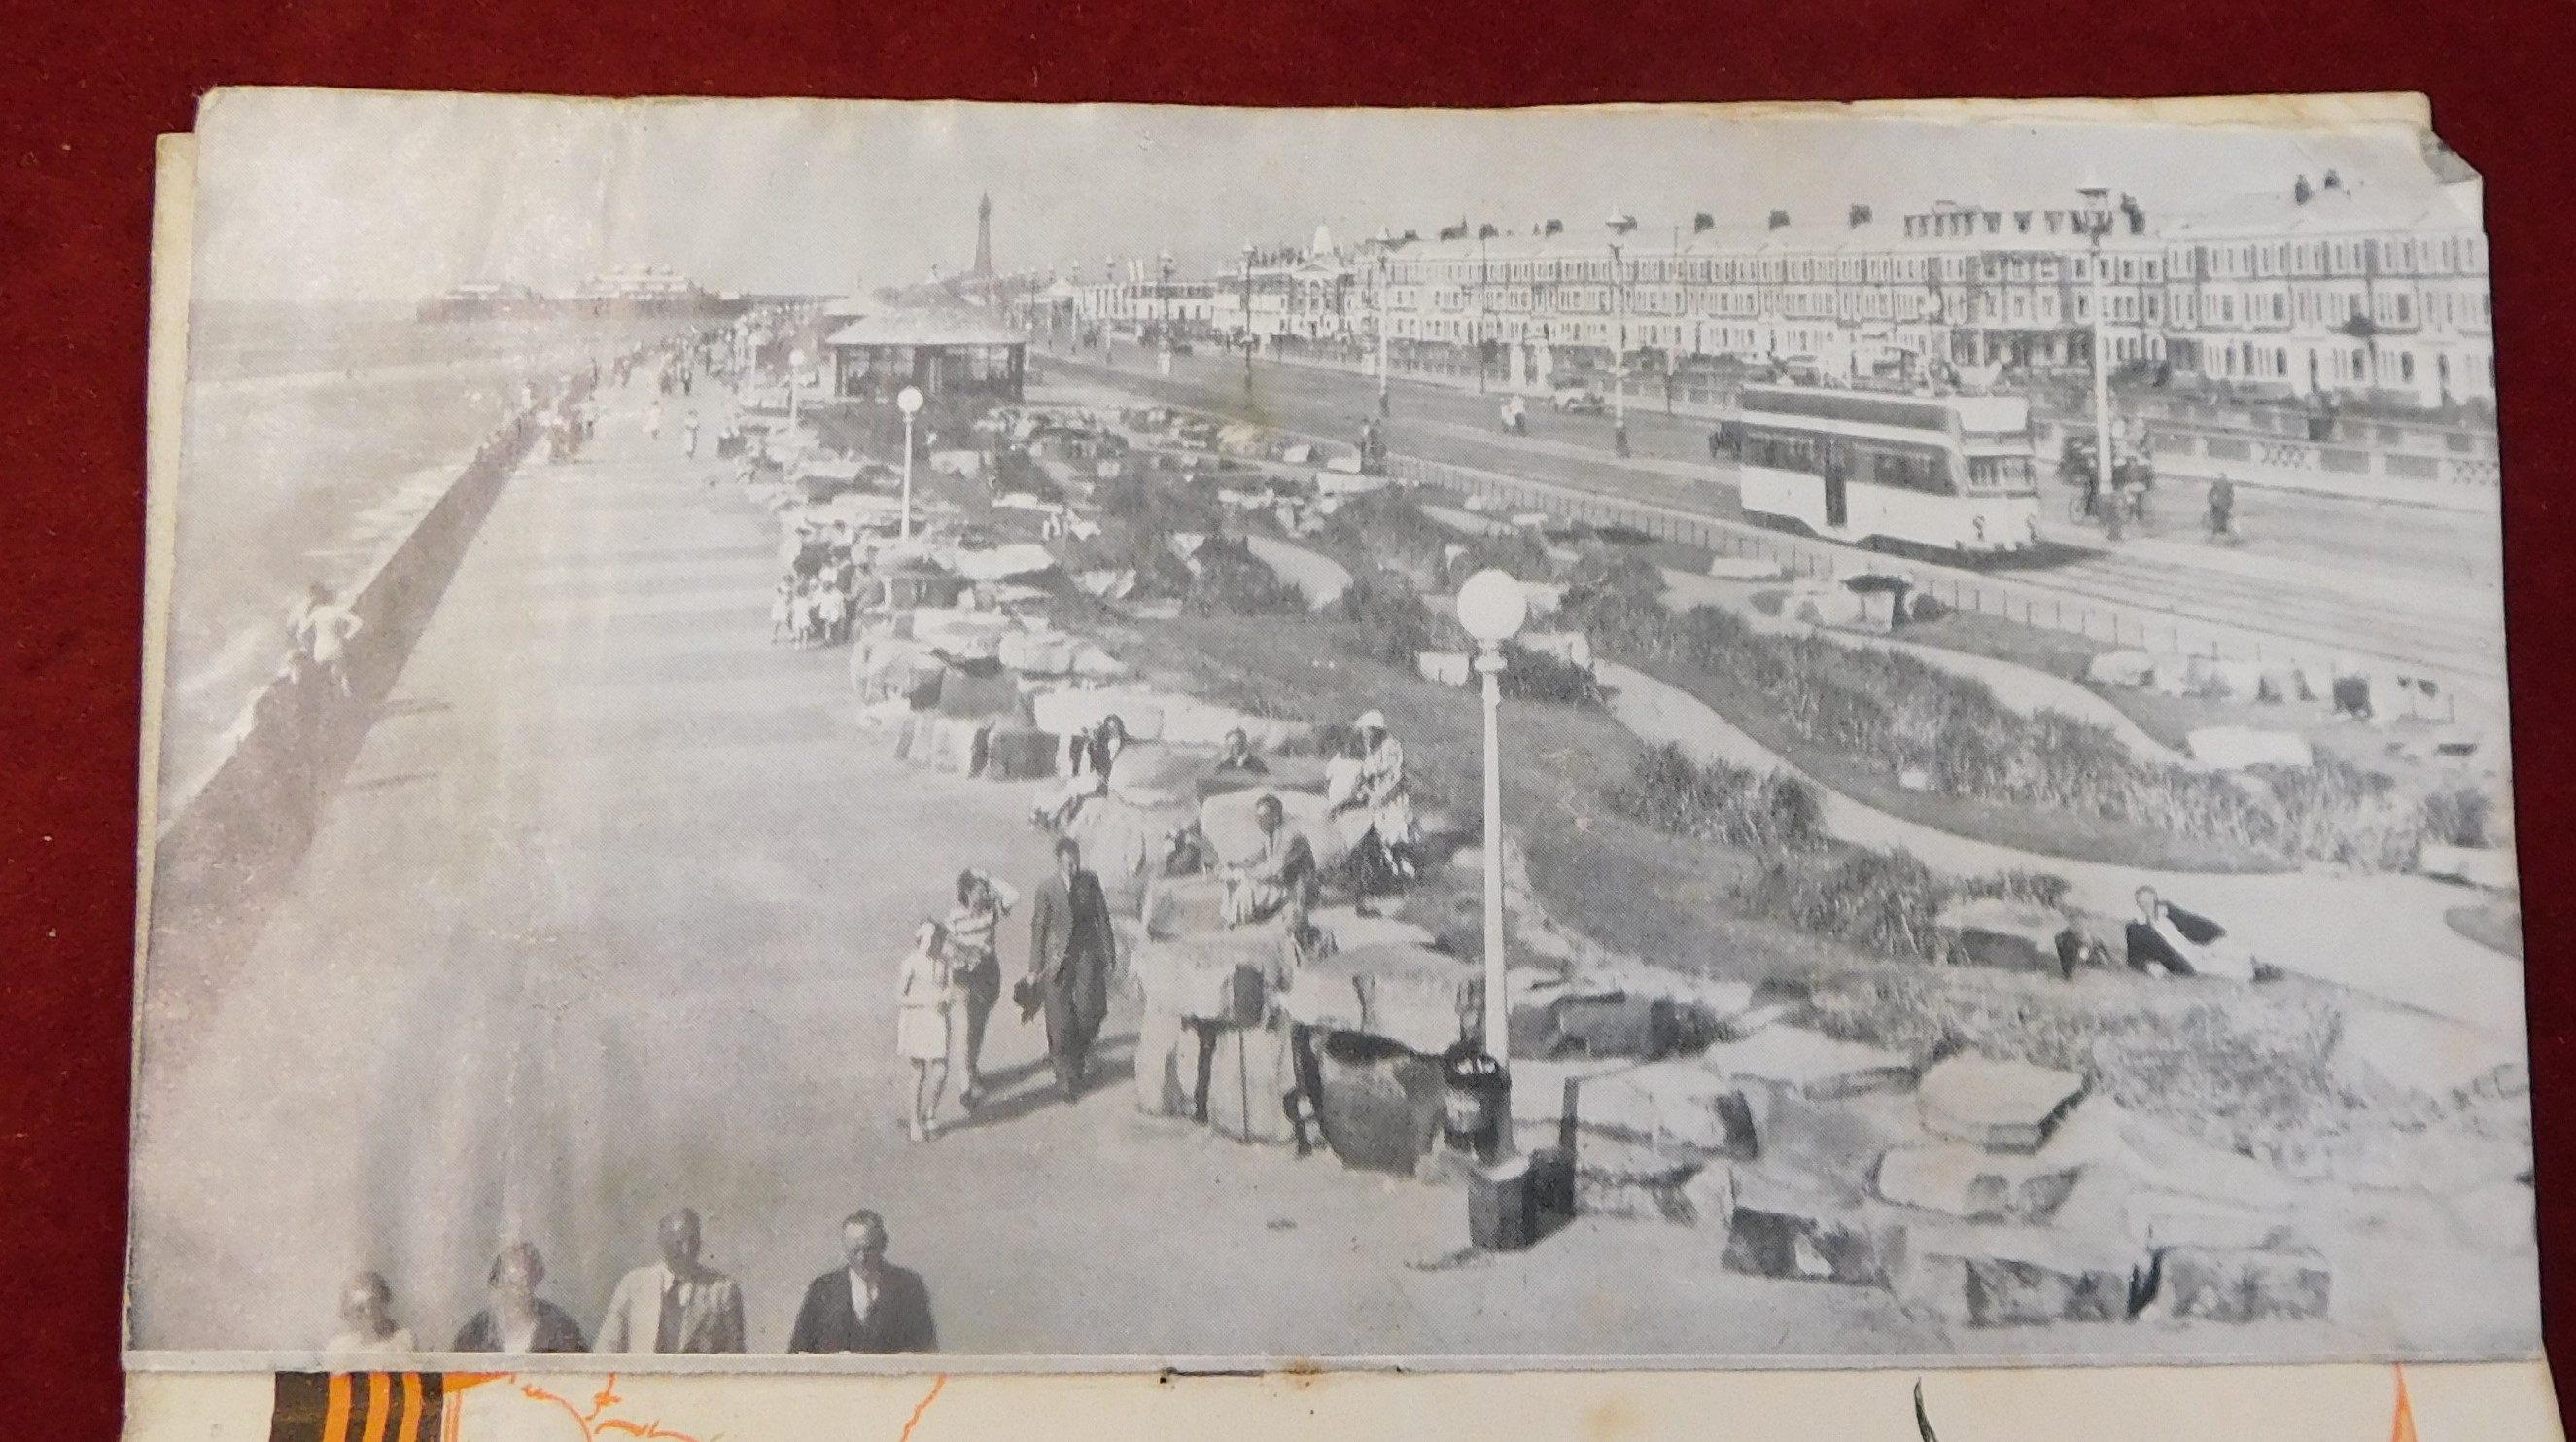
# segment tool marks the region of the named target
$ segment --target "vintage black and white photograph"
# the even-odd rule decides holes
[[[2539,1350],[2529,1087],[2508,732],[2492,322],[2479,176],[2404,105],[2282,103],[2213,117],[2095,105],[1290,111],[224,90],[200,114],[148,898],[138,1009],[128,1346],[142,1368],[218,1353],[364,1370],[422,1354],[514,1354],[513,1368],[959,1370],[1401,1360],[1426,1367],[2519,1359]]]

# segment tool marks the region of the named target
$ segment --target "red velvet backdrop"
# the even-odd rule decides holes
[[[2571,474],[2571,347],[2548,337],[2576,316],[2563,249],[2564,191],[2576,170],[2563,73],[2576,22],[2565,0],[2444,5],[2386,0],[2076,4],[2061,0],[1816,0],[1752,7],[1569,0],[1442,9],[1405,0],[1317,0],[1177,6],[1118,0],[1021,7],[981,0],[915,6],[815,0],[755,4],[337,0],[320,4],[35,2],[15,6],[0,65],[0,359],[9,372],[0,422],[0,781],[0,1203],[12,1212],[0,1275],[0,1437],[107,1438],[117,1425],[138,651],[146,272],[153,136],[190,128],[195,97],[215,84],[250,83],[609,94],[814,95],[1297,105],[1509,105],[1613,101],[2172,94],[2419,89],[2431,94],[2442,135],[2487,177],[2511,493],[2506,509],[2531,989],[2546,1287],[2552,1339],[2563,1352],[2576,1306],[2576,1192],[2565,1186],[2576,1108],[2553,1104],[2576,1075],[2576,979],[2560,969],[2576,916],[2558,890],[2576,857],[2549,823],[2576,790],[2567,755],[2576,672],[2565,668],[2573,615],[2551,582],[2576,523],[2553,489]]]

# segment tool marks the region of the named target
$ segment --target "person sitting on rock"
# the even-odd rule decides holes
[[[2174,977],[2212,976],[2249,982],[2257,978],[2258,963],[2243,946],[2228,940],[2225,928],[2211,919],[2162,902],[2154,888],[2141,886],[2135,894],[2141,917],[2126,925],[2127,958],[2131,968],[2145,974],[2160,973]]]
[[[1243,862],[1222,867],[1222,915],[1227,927],[1247,926],[1285,915],[1292,933],[1302,933],[1319,885],[1318,866],[1309,840],[1301,833],[1284,825],[1284,806],[1277,796],[1264,794],[1255,802],[1253,815],[1262,839],[1258,850]]]
[[[1227,731],[1215,769],[1217,775],[1266,775],[1269,769],[1265,761],[1252,749],[1248,734],[1242,727]]]
[[[1116,757],[1126,748],[1128,741],[1123,720],[1115,714],[1106,716],[1094,730],[1076,735],[1068,740],[1069,776],[1065,789],[1052,804],[1043,804],[1033,809],[1032,820],[1043,828],[1060,834],[1071,825],[1090,798],[1106,794],[1108,775]]]

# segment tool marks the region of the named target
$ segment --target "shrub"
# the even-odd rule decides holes
[[[1609,796],[1615,809],[1656,829],[1743,848],[1775,852],[1805,851],[1824,845],[1820,798],[1811,783],[1777,773],[1761,773],[1721,762],[1695,763],[1677,745],[1665,744],[1641,752],[1628,779]]]
[[[2044,710],[2028,716],[2004,706],[1988,687],[1900,653],[1844,646],[1817,637],[1761,635],[1731,611],[1704,607],[1679,616],[1623,590],[1606,588],[1569,597],[1569,619],[1606,652],[1643,660],[1678,663],[1758,693],[1788,728],[1808,744],[1860,759],[1887,774],[1920,769],[1941,792],[2042,809],[2065,811],[2267,853],[2383,870],[2407,868],[2426,835],[2477,834],[2484,812],[2459,794],[2408,804],[2389,780],[2328,755],[2306,770],[2261,772],[2262,786],[2141,760],[2107,729]]]
[[[1556,656],[1507,642],[1504,648],[1505,668],[1499,681],[1502,694],[1510,698],[1555,705],[1596,706],[1603,704],[1603,693],[1591,670]]]
[[[2422,801],[2422,823],[2425,841],[2435,844],[2469,847],[2483,847],[2491,844],[2492,800],[2484,790],[2470,786],[2457,786],[2430,793]]]
[[[1338,604],[1340,616],[1351,625],[1350,643],[1360,654],[1387,664],[1412,668],[1419,652],[1435,648],[1433,618],[1411,586],[1401,578],[1379,569],[1356,574]]]
[[[1308,609],[1304,594],[1253,555],[1239,538],[1211,536],[1199,547],[1194,557],[1197,569],[1188,586],[1185,602],[1199,614],[1264,615],[1302,614]]]

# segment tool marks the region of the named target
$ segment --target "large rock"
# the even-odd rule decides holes
[[[2523,1062],[2523,1044],[2520,1035],[2508,1036],[2428,1014],[2357,1005],[2346,1011],[2339,1034],[2338,1055],[2392,1086],[2445,1100]]]
[[[1661,1061],[1608,1072],[1580,1085],[1578,1092],[1581,1123],[1644,1139],[1660,1147],[1705,1156],[1751,1158],[1758,1148],[1752,1114],[1741,1088],[1688,1061]]]
[[[1758,1156],[1766,1169],[1777,1168],[1813,1177],[1860,1198],[1872,1195],[1881,1158],[1890,1152],[1935,1141],[1923,1128],[1914,1098],[1908,1093],[1884,1092],[1821,1100],[1810,1099],[1793,1092],[1749,1086],[1745,1094],[1754,1119]]]
[[[2218,770],[2234,770],[2257,766],[2277,766],[2300,769],[2313,765],[2313,752],[2307,740],[2295,733],[2231,726],[2197,728],[2186,735],[2189,753],[2195,761]]]
[[[1205,1105],[1210,1129],[1241,1142],[1288,1146],[1298,1139],[1290,1098],[1297,1086],[1289,1033],[1282,1027],[1214,1027],[1205,1034],[1208,1078]]]
[[[2287,1211],[2263,1209],[2224,1199],[2189,1196],[2157,1190],[2133,1190],[2121,1199],[2126,1232],[2132,1240],[2154,1251],[2175,1247],[2224,1250],[2258,1250],[2287,1246],[2293,1241]]]
[[[1301,957],[1298,947],[1279,924],[1143,942],[1135,951],[1130,965],[1149,1007],[1187,1018],[1236,1025],[1256,1025],[1267,1016],[1270,1000],[1295,974]]]
[[[2324,1318],[2330,1310],[2333,1271],[2321,1254],[2305,1249],[2236,1249],[2176,1246],[2157,1253],[2156,1313],[2164,1317],[2242,1324],[2274,1319],[2303,1320]]]
[[[2462,1241],[2481,1252],[2515,1256],[2536,1248],[2535,1192],[2531,1186],[2519,1180],[2504,1180],[2477,1187],[2447,1200],[2447,1205],[2456,1231]]]
[[[1159,739],[1162,731],[1162,701],[1167,698],[1137,688],[1103,688],[1091,689],[1063,689],[1040,693],[1031,700],[1036,727],[1051,734],[1063,736],[1094,731],[1107,716],[1116,715],[1130,740],[1147,741]]]
[[[1787,573],[1786,568],[1777,560],[1758,557],[1717,556],[1710,561],[1705,574],[1712,578],[1750,582],[1783,578]]]
[[[1945,954],[1955,962],[2019,971],[2053,972],[2060,969],[2054,942],[2068,922],[2063,912],[2036,903],[1997,897],[1976,897],[1953,901],[1936,916],[1933,924],[1945,943]]]
[[[962,777],[973,776],[983,765],[985,743],[994,725],[991,717],[955,717],[932,712],[915,713],[897,749],[899,758],[941,773]]]
[[[2086,679],[2094,684],[2130,688],[2143,688],[2150,684],[2156,673],[2156,659],[2147,652],[2134,650],[2116,650],[2097,654],[2087,663]]]
[[[1362,916],[1352,906],[1317,907],[1309,918],[1315,928],[1331,939],[1334,951],[1385,945],[1432,948],[1438,938],[1429,928],[1399,918],[1379,916]]]
[[[954,573],[976,582],[996,581],[1041,574],[1055,568],[1055,559],[1046,547],[1033,543],[1014,543],[985,549],[959,549],[948,552],[941,558]]]
[[[1134,1055],[1134,1082],[1136,1105],[1141,1114],[1194,1119],[1203,1100],[1199,1090],[1201,1032],[1177,1015],[1148,1005],[1140,1016]]]
[[[1891,1278],[1891,1288],[1908,1311],[1971,1327],[2042,1325],[2061,1322],[2125,1321],[2132,1313],[2133,1293],[2147,1273],[2147,1256],[2049,1229],[2004,1225],[1911,1228],[1906,1237],[1904,1257]]]
[[[1756,1276],[1886,1288],[1904,1261],[1907,1230],[1900,1221],[1845,1194],[1776,1177],[1739,1170],[1733,1174],[1733,1203],[1722,1264],[1729,1270]]]
[[[1803,1028],[1771,1026],[1739,1040],[1714,1044],[1702,1056],[1702,1066],[1721,1077],[1767,1083],[1810,1099],[1828,1099],[1870,1092],[1902,1090],[1913,1083],[1916,1064],[1906,1056],[1864,1043],[1845,1041]]]
[[[1477,968],[1454,957],[1419,947],[1369,946],[1347,949],[1304,966],[1283,999],[1287,1014],[1299,1023],[1383,1038],[1424,1055],[1440,1055],[1482,1025],[1482,982]]]
[[[1135,806],[1154,808],[1186,807],[1195,801],[1197,780],[1212,767],[1213,757],[1203,752],[1177,748],[1161,742],[1139,742],[1123,748],[1109,767],[1107,786],[1109,795]]]
[[[1511,1110],[1515,1122],[1554,1127],[1571,1118],[1578,1124],[1588,1120],[1584,1088],[1593,1080],[1634,1065],[1618,1058],[1550,1060],[1515,1056],[1511,1064]]]
[[[1435,684],[1457,687],[1467,686],[1472,678],[1472,658],[1469,653],[1425,652],[1417,653],[1417,670],[1422,678]]]
[[[2048,1222],[2073,1191],[2081,1169],[2033,1157],[1994,1154],[1977,1147],[1952,1143],[1891,1149],[1880,1161],[1876,1181],[1877,1195],[1890,1202],[1978,1222],[2008,1221],[2035,1223]]]
[[[1681,1184],[1679,1196],[1688,1224],[1705,1231],[1723,1234],[1730,1230],[1738,1197],[1735,1168],[1725,1160],[1711,1160]]]
[[[1068,633],[1016,631],[1004,634],[997,643],[996,652],[1000,664],[1014,672],[1031,676],[1054,677],[1072,675],[1084,642]]]
[[[1924,1122],[1931,1131],[1994,1151],[2026,1154],[2037,1151],[2085,1092],[2085,1079],[2078,1074],[1965,1052],[1939,1062],[1923,1075],[1917,1089]]]
[[[1127,916],[1140,916],[1150,880],[1159,874],[1161,863],[1170,852],[1173,838],[1192,823],[1194,810],[1181,807],[1151,808],[1132,805],[1113,795],[1090,798],[1064,832],[1080,845],[1083,864],[1100,877],[1106,898],[1114,911]]]

